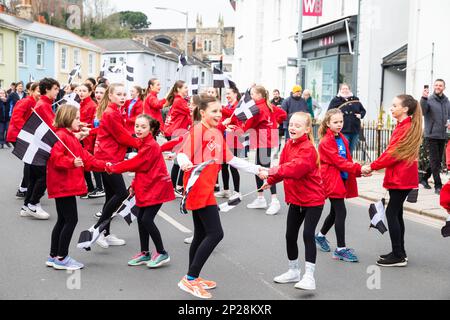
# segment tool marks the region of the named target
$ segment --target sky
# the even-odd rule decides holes
[[[229,0],[110,0],[111,4],[119,11],[123,11],[127,10],[134,11],[141,11],[146,14],[151,22],[150,29],[171,28],[185,28],[185,16],[176,12],[164,10],[155,10],[154,7],[164,7],[176,9],[180,11],[188,11],[189,15],[189,27],[193,29],[196,25],[196,20],[197,14],[201,14],[203,21],[203,27],[213,27],[217,26],[219,14],[223,14],[225,26],[234,26],[234,13]]]

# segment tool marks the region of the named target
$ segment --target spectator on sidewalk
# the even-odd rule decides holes
[[[9,88],[6,93],[8,97],[11,93],[12,93],[16,91],[16,84],[17,83],[13,82],[10,84],[10,88]]]
[[[344,114],[344,127],[342,132],[349,142],[350,146],[350,152],[353,153],[357,146],[359,141],[359,137],[361,128],[361,120],[365,117],[366,113],[365,109],[361,103],[358,97],[354,96],[349,85],[343,82],[340,86],[339,93],[330,103],[328,110],[334,109],[336,108],[341,110]]]
[[[310,90],[309,89],[305,89],[303,92],[303,98],[306,102],[308,107],[308,111],[311,115],[314,123],[315,121],[317,116],[320,115],[320,114],[322,110],[320,106],[318,104],[316,100],[312,98],[312,95]],[[315,114],[317,109],[318,111],[317,115]]]
[[[442,160],[445,147],[448,138],[447,129],[450,129],[450,124],[448,121],[450,118],[450,102],[448,98],[444,93],[446,86],[445,80],[439,79],[434,82],[434,93],[430,96],[427,88],[424,90],[421,101],[421,105],[425,121],[425,138],[430,160],[431,175],[429,169],[422,178],[421,184],[425,187],[429,189],[428,180],[433,174],[435,186],[435,193],[439,195],[442,188],[442,182],[440,177]]]
[[[308,113],[308,107],[306,101],[302,97],[302,92],[303,90],[301,86],[295,85],[292,90],[291,96],[285,99],[282,104],[282,108],[288,115],[288,120],[283,123],[283,127],[285,131],[287,140],[289,137],[288,130],[288,124],[292,115],[298,112],[303,112]]]
[[[271,100],[271,104],[278,107],[282,107],[282,105],[285,99],[281,97],[280,92],[278,89],[274,89],[273,92],[273,99]],[[283,124],[282,123],[279,127],[279,145],[278,150],[275,156],[275,160],[276,159],[281,151],[282,139],[285,135],[286,134],[285,131]]]

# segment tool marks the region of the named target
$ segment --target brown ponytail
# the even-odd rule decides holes
[[[326,113],[325,117],[322,121],[319,130],[319,136],[321,140],[327,133],[328,127],[329,129],[328,124],[330,123],[331,119],[334,115],[343,115],[342,111],[338,109],[331,109]]]
[[[266,103],[271,112],[273,112],[273,109],[272,104],[270,100],[270,95],[268,91],[262,86],[258,85],[252,88],[258,93],[262,95],[263,99],[267,100],[266,101]]]
[[[178,80],[174,85],[170,91],[167,97],[165,107],[170,106],[173,104],[174,100],[176,94],[178,94],[178,89],[182,88],[184,86],[185,82],[181,80]]]

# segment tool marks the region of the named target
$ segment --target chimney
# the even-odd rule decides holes
[[[32,7],[31,0],[22,0],[21,3],[16,6],[16,13],[17,17],[22,18],[27,20],[32,21],[34,20],[33,16],[33,12]]]

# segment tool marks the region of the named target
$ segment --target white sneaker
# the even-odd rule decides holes
[[[314,277],[305,273],[301,281],[296,284],[295,285],[294,287],[298,289],[305,290],[316,290],[316,286]]]
[[[184,243],[189,244],[191,244],[193,240],[193,236],[189,237],[184,239]]]
[[[219,192],[218,192],[214,194],[216,196],[214,197],[221,198],[230,198],[231,194],[230,190],[224,190]]]
[[[50,216],[50,214],[43,210],[40,204],[33,205],[29,204],[28,203],[29,213],[30,215],[37,219],[42,220],[48,220]]]
[[[96,219],[100,219],[102,215],[102,212],[100,211],[96,213],[95,212],[94,216]]]
[[[105,239],[109,246],[122,246],[126,244],[126,241],[122,239],[120,239],[115,235],[111,234],[107,236],[106,235]]]
[[[242,200],[242,194],[238,192],[234,191],[232,195],[229,198],[229,200],[233,200],[238,198]]]
[[[32,216],[30,212],[30,210],[27,206],[23,205],[19,213],[20,216],[23,217],[30,217]]]
[[[288,272],[274,278],[274,282],[282,284],[291,283],[296,283],[300,281],[301,277],[300,270],[298,269],[289,269]]]
[[[109,245],[107,241],[105,235],[104,237],[104,233],[101,233],[99,237],[96,242],[99,246],[105,249],[109,248]]]
[[[266,198],[260,198],[258,197],[251,203],[247,205],[247,208],[252,209],[263,209],[267,208],[267,203],[265,199]]]
[[[272,201],[269,207],[266,212],[267,215],[275,215],[280,211],[281,207],[281,205],[278,199],[272,199]]]

